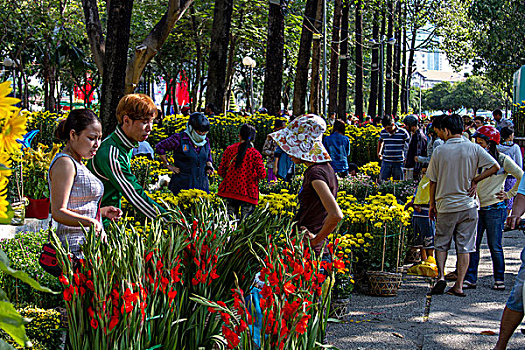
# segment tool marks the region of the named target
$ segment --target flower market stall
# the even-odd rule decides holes
[[[12,267],[24,271],[44,286],[36,290],[8,275],[0,275],[0,285],[23,314],[40,319],[52,329],[44,335],[34,331],[33,322],[26,325],[27,336],[42,349],[53,349],[66,331],[72,349],[147,349],[168,348],[309,349],[322,348],[332,299],[347,299],[353,289],[367,290],[367,275],[375,272],[398,273],[410,240],[410,212],[402,206],[415,190],[413,182],[377,182],[379,170],[375,152],[379,129],[369,125],[363,128],[349,127],[347,133],[352,143],[352,160],[360,165],[358,176],[339,179],[338,203],[345,216],[338,230],[329,236],[328,248],[333,254],[333,262],[321,261],[314,257],[293,226],[304,169],[300,169],[290,183],[261,181],[259,203],[254,213],[241,223],[228,220],[222,199],[216,195],[219,179],[216,174],[211,176],[210,194],[199,190],[184,190],[175,196],[159,181],[169,173],[157,159],[132,158],[131,168],[137,179],[151,197],[170,210],[155,220],[147,220],[124,200],[121,206],[126,217],[108,229],[108,242],[102,244],[94,233],[86,232],[83,260],[72,260],[51,231],[51,239],[64,272],[58,280],[45,273],[36,261],[42,245],[48,241],[48,230],[32,233],[20,233],[13,239],[0,242],[0,246],[12,261]],[[38,130],[31,146],[22,152],[14,148],[12,157],[4,160],[3,177],[15,175],[3,193],[12,201],[22,195],[32,198],[46,198],[48,192],[45,177],[49,163],[61,145],[53,141],[53,131],[62,116],[45,112],[19,114],[29,130]],[[277,118],[258,113],[246,118],[229,114],[211,117],[211,138],[214,162],[218,163],[225,148],[238,140],[238,128],[245,122],[257,127],[256,148],[261,149]],[[155,125],[149,141],[152,145],[185,127],[188,118],[171,114]],[[68,310],[64,325],[59,323],[56,307]],[[4,339],[16,345],[17,340],[4,334]],[[16,137],[21,139],[26,130],[21,128]],[[50,289],[61,293],[50,297]]]

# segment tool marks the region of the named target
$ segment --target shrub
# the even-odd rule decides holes
[[[57,279],[44,271],[38,263],[38,259],[42,249],[42,245],[48,241],[48,230],[41,230],[37,232],[21,232],[16,234],[14,238],[0,241],[0,247],[6,254],[11,262],[11,267],[25,272],[31,277],[38,281],[40,284],[53,290],[60,290],[60,285]],[[61,295],[53,295],[37,291],[32,288],[28,285],[6,274],[0,274],[0,287],[5,290],[8,297],[13,303],[22,307],[29,305],[34,305],[41,308],[53,308],[62,304]]]
[[[31,307],[30,306],[17,310],[21,316],[32,320],[25,327],[26,333],[33,344],[32,349],[38,350],[59,349],[62,342],[61,338],[60,325],[61,327],[60,313],[53,309],[49,309],[49,310]],[[17,344],[8,336],[2,332],[2,338],[19,350],[24,348]]]

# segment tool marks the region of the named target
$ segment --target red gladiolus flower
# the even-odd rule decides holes
[[[88,314],[92,319],[94,316],[94,311],[92,307],[90,305],[87,309]]]
[[[63,291],[63,296],[65,301],[71,301],[73,296],[72,294],[72,290],[71,286],[67,288]]]
[[[90,280],[89,279],[86,283],[87,288],[91,290],[93,293],[94,291],[94,285],[92,281]]]
[[[166,277],[162,277],[161,279],[161,283],[163,288],[162,288],[163,290],[163,292],[169,283],[169,281]]]
[[[182,274],[183,273],[179,272],[180,264],[175,267],[176,268],[171,269],[170,274],[173,281],[175,283],[180,281]]]
[[[296,289],[296,287],[289,281],[284,285],[283,289],[286,295],[292,294],[295,293]]]
[[[228,313],[220,312],[221,318],[224,323],[228,325],[230,324],[230,321],[231,317]]]
[[[293,273],[291,274],[296,275],[302,275],[304,272],[303,266],[301,264],[295,263],[294,266]]]
[[[274,285],[278,284],[279,280],[278,281],[277,274],[274,272],[270,274],[268,280],[271,286],[276,286]]]
[[[266,299],[260,299],[260,302],[259,300],[261,310],[265,310],[267,306],[267,302]]]
[[[240,320],[240,324],[237,326],[236,327],[236,333],[239,334],[245,331],[248,327],[245,321],[244,320]]]
[[[303,316],[299,322],[296,327],[296,332],[300,334],[304,334],[306,331],[307,330],[308,322],[311,317],[311,315],[303,315]]]
[[[260,293],[262,297],[266,299],[267,298],[271,295],[272,295],[272,289],[267,285],[265,285],[262,289]]]
[[[156,265],[156,270],[159,271],[161,270],[164,265],[161,260],[159,260]]]
[[[85,293],[86,291],[86,290],[85,288],[81,286],[80,288],[79,286],[79,292],[82,297]]]
[[[217,304],[225,308],[226,308],[226,304],[222,301],[217,301]]]
[[[149,253],[148,253],[145,258],[145,261],[146,263],[150,261],[148,260],[151,260],[152,257],[154,252],[153,251]]]
[[[80,285],[80,278],[78,273],[74,273],[76,274],[73,274],[74,280],[74,282],[77,286]]]
[[[317,276],[317,280],[319,284],[321,284],[325,281],[326,277],[327,276],[321,273],[318,273]]]
[[[213,280],[219,278],[220,276],[216,273],[216,269],[215,268],[211,271],[210,275],[210,278]]]
[[[114,301],[117,300],[118,300],[119,296],[119,294],[117,290],[115,289],[113,289],[111,293],[111,297]]]
[[[109,329],[110,331],[114,329],[118,323],[119,322],[119,318],[117,317],[111,317],[109,325]]]
[[[240,342],[239,336],[237,334],[227,327],[223,325],[222,328],[222,332],[228,343],[228,349],[232,349],[238,346]]]
[[[90,325],[93,327],[91,328],[97,329],[98,327],[98,321],[96,319],[92,318],[90,322]]]
[[[171,303],[176,296],[177,295],[177,291],[172,289],[168,292],[169,302]]]
[[[67,286],[69,285],[69,281],[68,281],[67,277],[66,277],[63,275],[62,274],[59,278],[59,280],[63,285]]]

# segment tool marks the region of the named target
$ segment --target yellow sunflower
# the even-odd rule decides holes
[[[11,168],[12,164],[9,154],[2,152],[0,154],[0,178],[4,177],[8,177],[11,176],[12,172]]]
[[[20,100],[16,98],[8,97],[6,96],[10,94],[12,90],[10,81],[6,81],[6,82],[0,84],[0,113],[2,114],[6,114],[15,109],[14,105],[20,102]]]
[[[5,118],[2,126],[0,132],[0,152],[14,153],[20,148],[20,144],[15,140],[21,139],[26,132],[26,117],[22,114],[20,114],[20,110],[16,110],[10,112]]]

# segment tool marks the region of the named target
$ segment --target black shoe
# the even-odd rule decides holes
[[[444,294],[447,285],[446,281],[442,280],[439,280],[434,286],[429,293],[431,295],[440,295]]]

